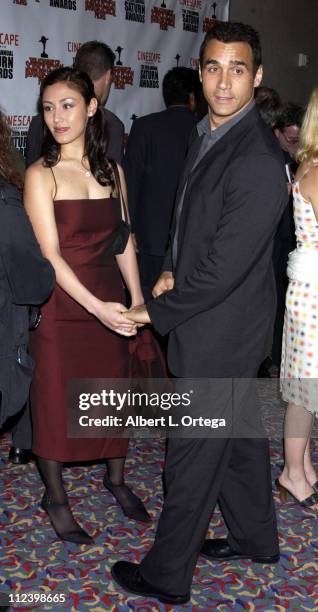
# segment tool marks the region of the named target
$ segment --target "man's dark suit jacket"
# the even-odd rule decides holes
[[[164,111],[148,115],[135,120],[132,126],[127,145],[124,161],[124,167],[127,184],[129,208],[132,222],[132,230],[136,235],[139,251],[149,255],[164,256],[167,249],[173,208],[177,189],[188,147],[190,135],[196,123],[196,119],[193,113],[185,106],[172,106]]]
[[[109,131],[109,143],[107,152],[109,156],[120,164],[122,164],[124,131],[124,125],[117,116],[107,109],[103,108],[103,111],[107,119]],[[32,118],[28,133],[26,151],[26,162],[27,168],[41,157],[41,153],[43,138],[43,121],[41,115],[37,115]]]
[[[163,335],[170,332],[168,354],[169,367],[174,375],[184,377],[231,377],[252,376],[270,348],[275,307],[275,285],[272,262],[273,239],[280,218],[288,199],[285,172],[279,148],[270,130],[264,124],[254,107],[246,116],[223,136],[191,172],[192,167],[200,147],[200,137],[194,142],[189,153],[184,174],[179,186],[177,200],[182,192],[187,177],[188,181],[180,220],[177,261],[174,271],[175,287],[147,305],[151,320],[156,330]],[[171,248],[166,258],[164,269],[172,269]]]

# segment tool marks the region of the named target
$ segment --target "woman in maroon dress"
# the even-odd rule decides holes
[[[104,485],[116,498],[126,515],[137,520],[150,520],[145,507],[123,481],[124,464],[128,443],[125,439],[72,439],[67,437],[67,385],[70,378],[125,378],[128,374],[128,337],[136,334],[136,326],[125,318],[125,298],[121,274],[130,293],[132,306],[143,302],[134,249],[130,236],[122,254],[114,256],[112,249],[114,238],[122,226],[122,206],[118,181],[125,198],[126,192],[122,170],[107,159],[106,152],[107,147],[105,119],[95,97],[93,85],[88,76],[68,67],[51,72],[42,83],[40,95],[46,127],[43,157],[28,169],[25,184],[25,205],[44,256],[50,260],[55,269],[57,285],[51,298],[42,310],[42,321],[33,338],[32,351],[37,364],[32,391],[32,403],[34,430],[33,452],[37,457],[39,470],[45,485],[45,491],[41,505],[48,514],[58,536],[62,539],[78,543],[88,543],[94,541],[76,522],[70,510],[62,478],[62,462],[107,458],[107,474],[104,478]]]

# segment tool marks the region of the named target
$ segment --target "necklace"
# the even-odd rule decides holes
[[[66,162],[67,165],[72,164],[70,168],[68,169],[78,171],[88,178],[92,176],[92,174],[89,168],[88,168],[84,165],[83,160],[72,160],[62,159],[62,161]]]
[[[86,168],[85,167],[82,161],[81,160],[81,164],[82,168],[79,168],[80,172],[82,172],[86,177],[90,177],[91,175],[91,171]]]

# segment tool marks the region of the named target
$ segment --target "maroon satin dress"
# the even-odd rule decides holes
[[[67,437],[67,383],[70,378],[125,378],[128,374],[128,339],[114,333],[104,326],[57,285],[50,299],[42,308],[42,320],[37,330],[31,334],[31,351],[36,363],[31,393],[33,424],[33,452],[40,457],[61,461],[77,461],[126,456],[128,443],[126,439],[103,438],[72,439]],[[125,294],[119,269],[111,248],[112,239],[121,221],[120,201],[115,198],[56,200],[54,204],[61,254],[79,279],[92,294],[102,300],[125,303]]]

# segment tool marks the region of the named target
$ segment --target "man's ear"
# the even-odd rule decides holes
[[[263,67],[261,64],[258,68],[254,78],[254,88],[258,87],[260,84],[263,78]]]

